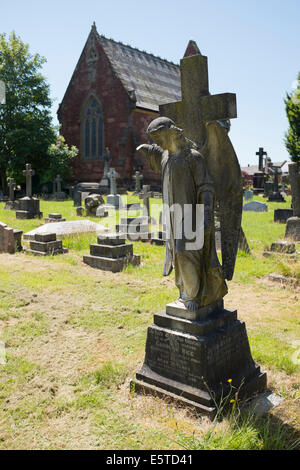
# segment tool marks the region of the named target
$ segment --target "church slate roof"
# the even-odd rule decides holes
[[[101,35],[97,36],[114,70],[129,93],[134,90],[136,98],[136,106],[158,112],[160,104],[181,100],[181,91],[180,70],[179,66],[168,61],[131,47],[107,38]]]

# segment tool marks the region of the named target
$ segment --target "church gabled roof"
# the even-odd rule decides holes
[[[180,70],[179,66],[168,61],[131,47],[98,34],[98,39],[106,54],[115,72],[128,92],[135,92],[136,102],[135,106],[158,112],[160,104],[181,100],[181,91]]]

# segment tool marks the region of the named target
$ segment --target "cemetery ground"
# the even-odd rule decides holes
[[[258,418],[246,413],[240,414],[236,403],[230,404],[232,412],[222,419],[210,422],[173,403],[168,403],[158,398],[130,393],[128,384],[143,362],[147,328],[153,321],[153,315],[178,295],[173,276],[162,278],[164,247],[153,246],[148,243],[134,242],[134,252],[141,255],[141,267],[129,266],[125,271],[115,274],[90,268],[82,262],[82,255],[88,253],[90,243],[97,242],[95,233],[63,239],[63,245],[70,250],[67,254],[42,258],[23,253],[12,255],[0,254],[0,339],[6,346],[6,363],[0,366],[0,449],[283,449],[300,448],[300,386],[299,382],[300,362],[300,261],[287,260],[282,256],[263,257],[263,251],[274,241],[284,237],[285,224],[273,224],[274,208],[290,206],[290,197],[286,203],[268,203],[269,213],[244,213],[242,225],[251,249],[251,255],[239,252],[234,279],[229,284],[229,293],[225,298],[225,306],[238,309],[239,318],[245,321],[253,357],[268,374],[268,389],[284,398],[282,404],[267,415]],[[59,212],[67,220],[78,219],[72,201],[61,202],[41,201],[41,210],[46,217],[49,212]],[[42,224],[41,220],[16,220],[14,211],[6,211],[0,203],[0,220],[11,227],[22,229],[24,233]],[[274,272],[285,275],[288,281],[285,285],[270,281],[268,275]],[[109,225],[109,219],[97,219],[89,217],[93,221]],[[152,207],[158,201],[151,199]],[[137,198],[131,197],[132,201],[140,202]]]

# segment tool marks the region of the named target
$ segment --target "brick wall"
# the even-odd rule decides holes
[[[136,159],[144,165],[143,172],[145,179],[145,184],[160,184],[160,176],[155,175],[150,169],[148,162],[135,152],[136,145],[147,142],[145,131],[150,121],[159,115],[156,113],[135,111],[135,102],[132,100],[113,70],[101,46],[92,31],[84,48],[58,111],[58,117],[61,124],[61,134],[65,137],[67,145],[75,145],[80,151],[73,164],[73,174],[72,183],[94,181],[99,182],[102,178],[104,165],[103,161],[87,161],[82,159],[80,146],[81,120],[82,107],[92,93],[101,101],[103,113],[104,146],[109,148],[112,159],[111,167],[115,167],[122,179],[119,184],[132,184],[132,178],[136,165]],[[97,60],[91,63],[88,61],[92,50],[97,53]]]

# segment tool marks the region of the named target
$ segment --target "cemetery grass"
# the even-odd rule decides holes
[[[246,322],[253,357],[268,374],[268,389],[284,398],[284,402],[267,416],[260,418],[238,413],[237,408],[228,416],[212,423],[204,418],[197,417],[177,404],[166,402],[157,398],[129,393],[129,383],[143,362],[147,327],[152,323],[154,313],[162,309],[166,303],[177,297],[173,276],[161,278],[164,248],[138,242],[134,244],[134,252],[142,255],[142,265],[137,268],[128,267],[125,272],[115,274],[94,270],[82,263],[82,255],[88,252],[89,244],[95,241],[95,236],[89,234],[64,239],[64,245],[70,249],[68,254],[45,258],[37,258],[27,254],[0,255],[0,340],[6,345],[6,365],[0,365],[0,448],[7,449],[287,449],[299,446],[300,420],[299,354],[300,311],[299,261],[287,263],[283,258],[264,258],[262,254],[265,247],[284,235],[284,225],[273,224],[273,210],[263,214],[244,213],[243,227],[252,251],[251,255],[239,253],[234,280],[229,283],[229,293],[224,300],[228,308],[237,308],[240,319]],[[50,212],[60,212],[68,220],[77,219],[72,201],[61,203],[41,201],[41,209],[46,216]],[[14,212],[4,210],[0,203],[0,220],[15,228],[27,231],[39,225],[41,221],[22,221],[14,219]],[[269,282],[267,275],[274,271],[289,274],[292,283],[282,286]],[[269,208],[286,206],[268,204]],[[106,218],[99,222],[110,225]]]

